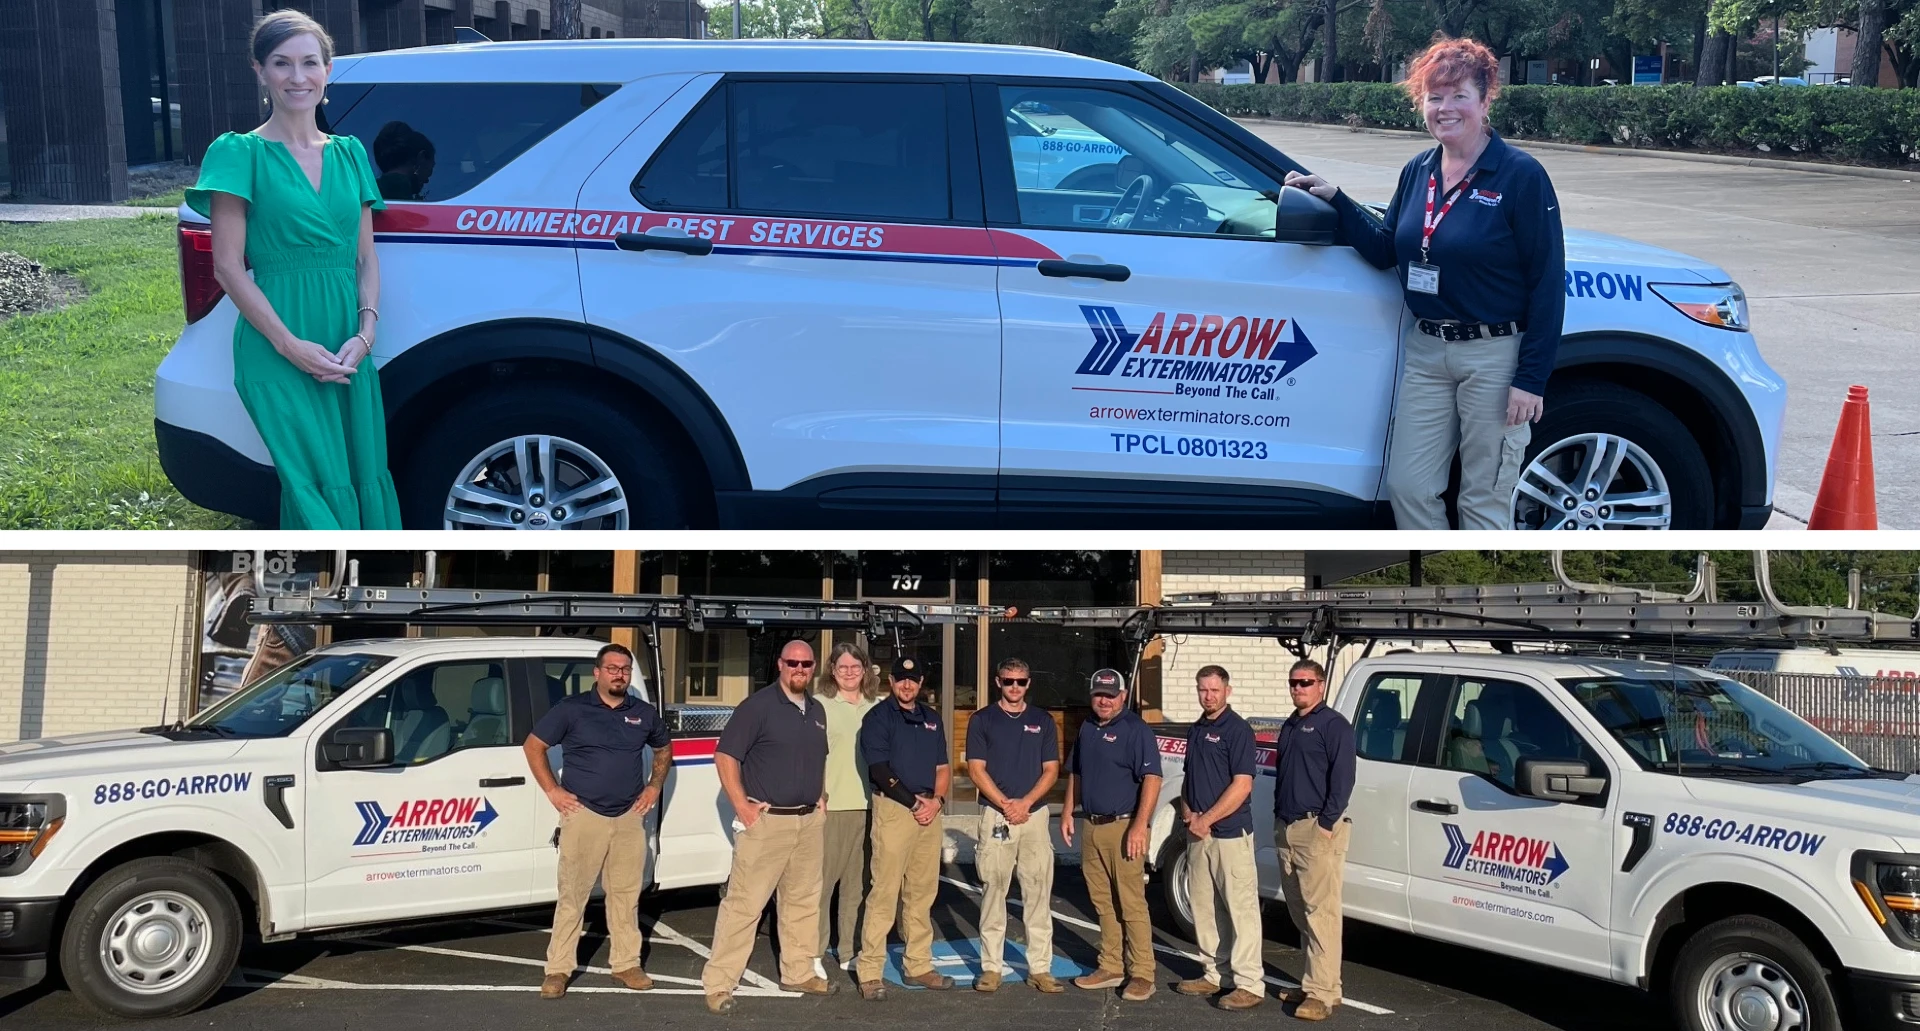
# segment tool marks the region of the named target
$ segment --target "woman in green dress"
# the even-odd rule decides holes
[[[252,65],[272,104],[269,119],[251,133],[225,133],[210,145],[186,203],[211,219],[215,277],[241,313],[234,335],[235,388],[271,454],[281,483],[280,524],[288,529],[400,529],[397,498],[387,465],[384,412],[377,372],[370,358],[378,316],[379,279],[370,212],[384,207],[364,147],[356,137],[322,134],[315,121],[330,70],[333,42],[315,21],[299,11],[281,10],[260,19],[251,38]]]

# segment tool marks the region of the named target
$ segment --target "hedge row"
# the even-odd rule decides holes
[[[1495,128],[1506,137],[1575,143],[1810,157],[1842,162],[1897,167],[1920,162],[1920,90],[1819,87],[1744,88],[1729,86],[1697,88],[1691,86],[1587,87],[1522,85],[1505,87],[1490,114]],[[1182,86],[1225,114],[1344,125],[1421,130],[1423,125],[1400,85],[1380,83],[1321,83],[1224,85],[1204,83]]]

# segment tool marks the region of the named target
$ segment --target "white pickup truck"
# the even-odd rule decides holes
[[[1596,658],[1408,654],[1359,661],[1329,702],[1354,722],[1359,755],[1343,903],[1352,918],[1667,994],[1678,1026],[1694,1031],[1838,1031],[1920,1027],[1920,776],[1871,769],[1809,724],[1750,688],[1707,672],[1662,663]],[[1152,856],[1174,919],[1192,927],[1185,885],[1185,840],[1171,801],[1155,814]],[[1253,806],[1262,896],[1281,896],[1273,836],[1274,749],[1264,734]],[[1178,799],[1185,740],[1169,731],[1161,740],[1168,800]]]
[[[536,720],[559,698],[594,688],[591,670],[599,642],[565,638],[464,637],[346,642],[313,652],[181,724],[0,745],[0,977],[38,980],[56,962],[69,986],[90,1005],[123,1018],[171,1015],[193,1010],[228,980],[245,933],[276,941],[302,933],[547,904],[555,898],[555,812],[530,779],[521,745]],[[673,735],[673,765],[650,837],[649,884],[664,888],[719,883],[730,868],[729,810],[712,765],[718,727]]]

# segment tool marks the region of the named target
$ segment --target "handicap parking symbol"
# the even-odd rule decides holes
[[[980,938],[964,938],[950,940],[936,939],[932,946],[933,971],[953,978],[957,986],[971,986],[982,971]],[[1003,979],[1010,983],[1025,980],[1030,970],[1024,944],[1007,940],[1004,945],[1002,961]],[[903,966],[905,945],[894,943],[889,946],[884,975],[885,979],[897,985],[905,985]],[[1093,969],[1056,953],[1051,958],[1050,971],[1056,978],[1064,980],[1091,973]]]

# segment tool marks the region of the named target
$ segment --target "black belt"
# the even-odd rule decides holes
[[[1424,334],[1452,342],[1480,339],[1484,337],[1504,337],[1514,335],[1520,328],[1517,322],[1493,324],[1461,322],[1452,320],[1432,320],[1420,319],[1417,328]]]
[[[1091,825],[1107,825],[1123,819],[1131,818],[1131,813],[1126,814],[1086,814],[1085,818]]]
[[[796,806],[770,806],[763,811],[768,815],[797,816],[809,815],[819,807],[817,802],[804,805]]]

